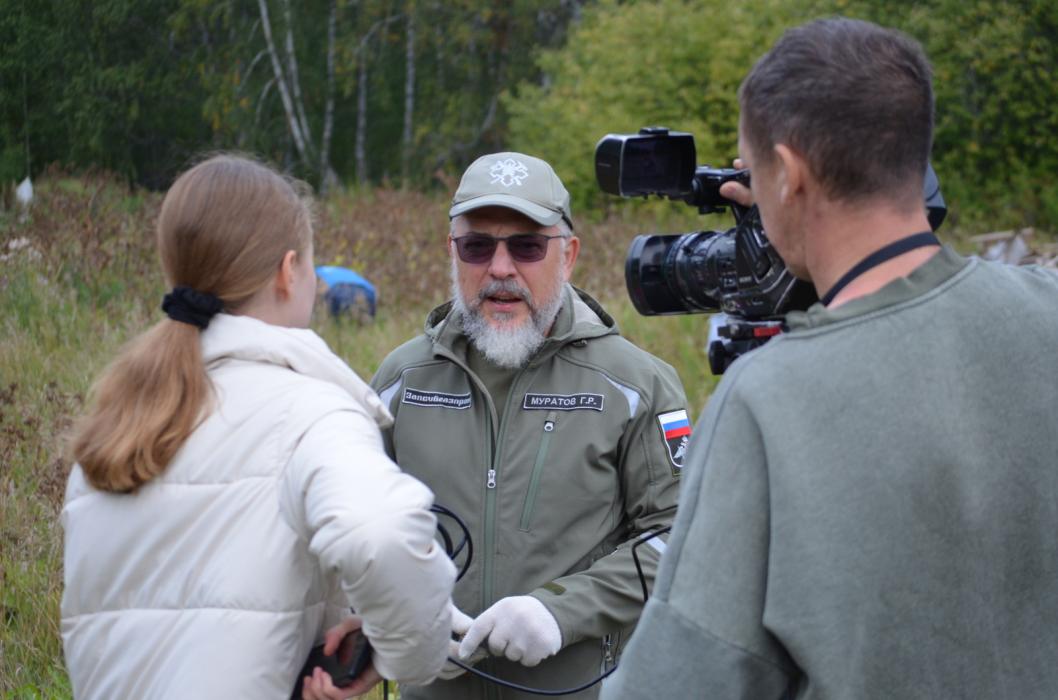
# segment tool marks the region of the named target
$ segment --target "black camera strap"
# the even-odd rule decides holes
[[[871,269],[893,258],[915,249],[932,245],[941,245],[939,239],[931,232],[927,231],[910,235],[887,245],[865,258],[840,278],[826,294],[821,297],[820,301],[824,306],[828,306],[838,294],[855,279]]]

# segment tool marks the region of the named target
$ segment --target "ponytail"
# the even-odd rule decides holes
[[[196,427],[208,415],[212,396],[212,389],[203,364],[199,329],[189,324],[166,319],[135,339],[103,373],[91,390],[89,412],[76,424],[72,445],[73,458],[80,464],[89,483],[98,490],[130,493],[160,474]]]

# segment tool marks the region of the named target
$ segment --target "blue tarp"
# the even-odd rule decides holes
[[[328,286],[324,298],[332,315],[336,316],[348,309],[354,308],[363,299],[366,303],[366,309],[370,316],[374,316],[376,305],[376,290],[373,284],[361,275],[350,269],[337,266],[318,266],[316,270],[317,277]]]
[[[351,269],[335,266],[320,266],[316,268],[316,275],[330,287],[340,283],[349,283],[363,288],[367,290],[373,299],[376,294],[375,287],[364,277]]]

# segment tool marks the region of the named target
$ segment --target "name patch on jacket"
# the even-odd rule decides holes
[[[667,448],[674,475],[679,475],[682,469],[685,455],[691,433],[691,428],[686,409],[664,412],[656,416],[662,435],[663,440]]]
[[[432,391],[427,391],[410,388],[405,388],[402,398],[402,403],[426,407],[432,407],[462,410],[471,407],[471,394],[468,392],[464,394],[455,394]]]
[[[526,393],[523,400],[523,410],[590,410],[603,411],[604,399],[603,394],[587,393],[582,393],[566,395],[557,394]]]

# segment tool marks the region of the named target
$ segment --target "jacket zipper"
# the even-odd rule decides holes
[[[486,449],[486,473],[485,508],[483,526],[484,533],[482,552],[482,611],[490,605],[492,593],[492,574],[495,527],[495,497],[497,481],[497,473],[494,453],[498,449],[499,438],[493,438],[492,425],[487,432]],[[486,391],[482,393],[490,400]]]
[[[530,525],[540,481],[546,457],[553,432],[557,426],[557,411],[550,411],[544,420],[541,442],[533,466],[519,526],[521,531],[529,531]]]
[[[482,599],[482,610],[488,608],[493,601],[493,577],[496,517],[496,496],[499,473],[497,461],[502,451],[507,424],[507,416],[512,397],[516,396],[519,381],[524,374],[524,369],[516,375],[512,381],[503,412],[499,414],[499,427],[496,440],[487,454],[489,460],[486,473],[484,545],[482,568],[483,574]]]
[[[617,652],[621,643],[621,632],[610,634],[606,634],[603,639],[603,649],[604,655],[602,672],[606,672],[616,664],[617,658]]]
[[[500,439],[493,434],[493,418],[494,410],[491,397],[483,383],[462,360],[449,351],[438,352],[450,360],[464,371],[485,402],[488,409],[486,416],[487,425],[483,436],[486,473],[484,516],[482,526],[482,560],[480,565],[482,573],[482,611],[488,607],[492,594],[492,557],[494,545],[495,495],[497,472],[494,465],[495,461],[494,452],[498,450]],[[497,416],[497,420],[502,428],[502,421]]]

